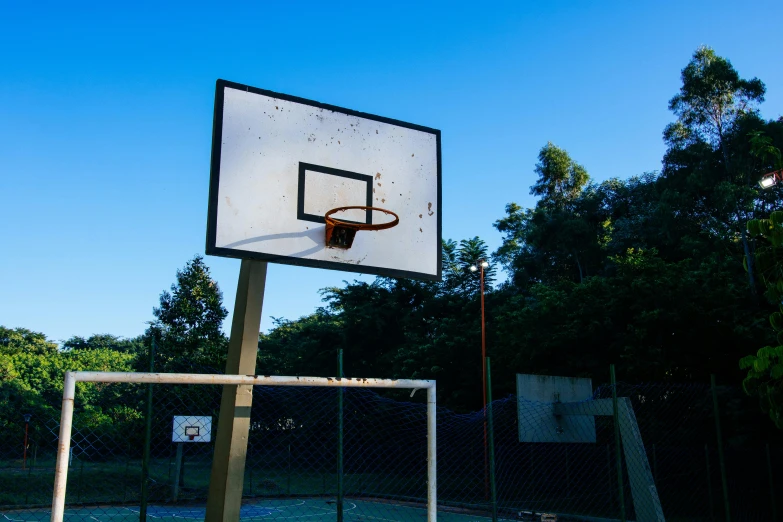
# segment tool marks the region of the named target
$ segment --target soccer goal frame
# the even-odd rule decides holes
[[[54,485],[51,522],[63,522],[73,417],[76,383],[84,382],[152,384],[232,385],[299,387],[368,388],[403,389],[426,389],[427,395],[427,522],[436,522],[437,518],[436,405],[436,382],[432,380],[423,380],[356,378],[338,378],[243,375],[113,372],[66,371],[64,379],[64,387]]]

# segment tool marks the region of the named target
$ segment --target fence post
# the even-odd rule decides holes
[[[617,390],[615,368],[615,364],[610,364],[610,375],[612,390],[613,413],[615,441],[616,465],[618,481],[618,490],[620,510],[620,521],[626,522],[624,491],[624,484],[622,466],[621,441],[620,433],[617,394]]]
[[[183,449],[184,443],[178,442],[176,446],[176,450],[175,471],[174,478],[172,486],[172,502],[176,503],[178,501],[180,484],[181,477],[182,471]]]
[[[343,457],[344,425],[343,410],[344,388],[338,386],[338,435],[337,468],[337,522],[343,522]],[[343,377],[343,349],[338,349],[338,367],[337,378],[341,380]]]
[[[710,518],[711,522],[715,522],[714,501],[712,488],[711,477],[710,462],[708,446],[709,445],[705,444],[705,456],[707,476],[707,481],[709,501],[710,511]]]
[[[725,518],[726,522],[731,522],[726,469],[723,449],[722,438],[719,415],[719,410],[717,396],[715,374],[710,374],[715,423],[716,427],[717,445],[721,478],[724,503]]]
[[[141,477],[141,494],[139,516],[140,522],[146,522],[147,516],[148,489],[149,485],[149,465],[150,455],[151,435],[152,415],[153,407],[152,403],[153,397],[153,384],[148,384],[147,393],[144,446],[143,451]],[[149,369],[150,373],[154,372],[155,340],[153,334],[151,342],[149,356]]]
[[[492,513],[492,522],[498,522],[497,502],[496,479],[495,474],[496,474],[493,418],[490,358],[486,356],[485,360],[486,376],[487,418],[489,461],[489,475]]]
[[[766,445],[766,454],[768,473],[769,483],[771,498],[772,518],[772,522],[777,522],[777,509],[775,492],[773,476],[773,471],[771,458],[770,447],[768,443]]]

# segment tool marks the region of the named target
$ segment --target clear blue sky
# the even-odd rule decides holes
[[[769,118],[783,114],[782,1],[744,3],[707,1],[702,2],[518,2],[504,3],[410,2],[266,2],[89,4],[25,2],[5,3],[0,21],[0,325],[37,330],[56,340],[102,332],[132,337],[142,332],[160,295],[188,259],[204,250],[214,81],[222,78],[442,129],[444,238],[482,237],[494,250],[501,241],[493,226],[510,200],[529,206],[537,152],[549,140],[567,149],[598,181],[660,169],[662,128],[672,120],[666,102],[679,88],[679,73],[699,44],[709,45],[730,59],[743,77],[760,77],[769,89],[762,113]],[[312,312],[320,303],[319,289],[356,278],[353,274],[277,265],[271,266],[261,327],[270,328],[271,316],[293,318]],[[232,310],[239,260],[206,258],[223,291],[227,309]]]

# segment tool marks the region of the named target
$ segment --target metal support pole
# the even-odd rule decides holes
[[[240,516],[252,400],[252,388],[248,386],[237,386],[229,385],[223,387],[207,501],[205,522],[236,522]],[[267,262],[242,259],[241,262],[225,371],[226,375],[250,375],[255,374],[263,300],[267,270]]]
[[[58,522],[63,520],[65,501],[65,493],[67,482],[67,475],[69,464],[70,446],[72,430],[72,422],[76,381],[73,372],[66,371],[65,374],[60,426],[58,441],[58,451],[56,463],[51,521]]]
[[[616,463],[618,486],[618,494],[620,510],[620,521],[626,522],[624,491],[624,483],[622,465],[621,442],[618,410],[616,377],[614,364],[610,364],[610,374],[612,390],[613,417],[614,423]]]
[[[487,420],[486,416],[487,402],[487,371],[486,362],[487,358],[486,353],[485,316],[484,279],[484,260],[479,261],[480,279],[481,326],[482,360],[482,396],[484,412],[484,449],[485,493],[485,498],[490,500],[489,469],[487,435]]]
[[[436,387],[434,381],[431,386],[427,389],[427,449],[427,496],[428,500],[427,509],[427,522],[437,522],[437,447],[436,424]]]
[[[28,434],[29,422],[25,421],[25,434],[24,438],[23,457],[23,470],[27,469],[26,468],[26,460],[28,441]]]
[[[767,442],[766,447],[766,454],[768,473],[769,484],[770,490],[771,500],[772,518],[772,522],[777,522],[777,510],[776,499],[773,476],[773,472],[770,448],[769,444]]]
[[[176,451],[175,470],[172,486],[172,502],[176,503],[178,500],[181,477],[182,471],[183,451],[184,443],[179,442],[181,443],[177,443]]]
[[[710,518],[711,522],[715,522],[714,498],[713,496],[711,474],[710,463],[710,459],[709,454],[708,445],[705,444],[705,456],[707,476],[708,495],[709,499],[710,514]]]
[[[343,494],[343,478],[344,424],[344,388],[340,387],[338,390],[338,435],[337,468],[337,522],[343,522]],[[343,350],[339,348],[338,352],[337,365],[338,365],[337,378],[342,381],[343,375]]]
[[[488,402],[486,411],[488,422],[489,465],[489,475],[492,515],[492,522],[498,522],[497,498],[495,470],[496,468],[495,456],[493,420],[490,359],[485,358],[486,378],[487,387],[486,388],[486,394]]]
[[[725,518],[726,522],[731,522],[729,499],[728,492],[727,478],[721,431],[716,386],[716,379],[714,373],[711,376],[711,386],[713,401],[714,413],[716,429],[717,444],[720,470],[724,503]]]
[[[147,516],[147,511],[149,484],[149,469],[153,405],[153,384],[148,384],[147,391],[145,426],[145,431],[141,475],[141,492],[139,516],[140,522],[146,522]],[[149,361],[149,372],[154,373],[155,342],[154,333],[150,344]]]

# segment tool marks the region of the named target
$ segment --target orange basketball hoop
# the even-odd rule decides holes
[[[326,224],[325,243],[328,247],[347,249],[351,247],[354,238],[357,231],[376,231],[391,228],[399,224],[399,217],[395,212],[377,207],[367,206],[346,206],[329,210],[324,216]],[[395,220],[385,223],[379,224],[350,222],[331,217],[335,213],[342,212],[349,210],[354,210],[377,211],[393,216]]]

